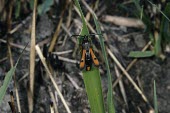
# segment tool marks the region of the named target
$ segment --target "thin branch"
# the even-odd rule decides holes
[[[63,96],[58,87],[58,86],[55,81],[48,67],[44,57],[38,45],[35,46],[35,47],[38,54],[42,62],[42,63],[44,66],[51,80],[51,81],[53,84],[58,94],[61,99],[61,100],[64,105],[64,106],[66,109],[68,113],[72,113],[71,112]]]
[[[33,112],[34,100],[33,102],[34,94],[34,77],[35,73],[34,75],[35,69],[35,51],[36,35],[36,14],[37,4],[37,0],[34,0],[34,6],[32,18],[32,24],[31,35],[31,39],[30,54],[30,85],[29,83],[30,93],[31,93],[30,96],[31,96],[28,102],[29,102],[29,113],[32,113]]]
[[[148,103],[150,102],[148,100],[144,94],[136,84],[128,73],[123,67],[120,63],[115,56],[111,51],[110,49],[106,48],[110,56],[114,61],[116,64],[121,70],[132,84],[138,92],[142,97],[145,102]]]

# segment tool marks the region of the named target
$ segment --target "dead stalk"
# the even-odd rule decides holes
[[[9,33],[11,29],[12,18],[11,20],[13,10],[13,6],[14,2],[15,1],[11,0],[9,6],[9,12],[7,17],[8,31]],[[17,102],[18,112],[22,113],[21,112],[21,109],[20,104],[18,91],[16,79],[16,75],[14,74],[13,78],[14,82],[14,87],[16,95]],[[12,67],[14,67],[14,65],[13,61],[11,48],[9,43],[10,41],[11,36],[10,38],[8,35],[7,39],[7,43],[9,58],[11,66]],[[14,106],[14,104],[15,103],[11,101],[11,104],[13,104],[12,106]],[[13,92],[12,94],[11,99],[12,100],[13,100],[12,96],[13,98]],[[15,109],[14,107],[13,109]],[[14,112],[16,112],[15,110]]]
[[[50,77],[51,81],[53,84],[58,94],[61,99],[61,100],[64,105],[64,106],[66,109],[68,113],[72,113],[71,112],[66,102],[66,101],[63,96],[58,87],[58,86],[55,81],[48,67],[44,57],[38,45],[35,46],[35,47],[39,57],[40,57],[41,60],[43,65],[44,65],[45,68],[48,74],[46,74]]]
[[[34,73],[35,69],[34,71],[35,67],[35,49],[36,37],[35,33],[36,35],[36,14],[37,0],[34,0],[34,6],[32,18],[32,24],[31,35],[31,39],[30,54],[30,85],[29,83],[30,87],[29,85],[31,96],[32,96],[29,100],[28,98],[29,108],[29,113],[32,113],[33,111],[34,101],[33,103],[34,93]]]
[[[111,51],[110,49],[106,48],[106,49],[110,56],[114,61],[116,64],[121,70],[132,84],[138,92],[142,97],[145,102],[148,103],[149,103],[149,102],[145,95],[144,94],[136,84],[128,73],[123,67],[120,63],[115,56]]]

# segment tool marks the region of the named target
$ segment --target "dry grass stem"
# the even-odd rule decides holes
[[[5,58],[0,59],[0,63],[8,59],[8,57],[3,57]]]
[[[61,26],[64,31],[66,32],[69,37],[73,36],[72,35],[68,29],[66,28],[64,24],[61,25]],[[76,39],[72,38],[70,39],[76,44],[77,43]]]
[[[57,40],[60,29],[63,19],[62,17],[61,17],[56,30],[53,37],[48,51],[51,52],[52,52]]]
[[[53,37],[48,51],[51,52],[52,52],[56,43],[59,33],[63,20],[64,13],[67,7],[69,2],[67,0],[67,3],[66,3],[64,8],[61,13],[59,22],[56,30]]]
[[[51,112],[49,113],[55,113],[54,108],[53,102],[51,102],[50,105],[50,110]],[[57,112],[56,111],[56,113],[57,113]]]
[[[93,33],[95,33],[95,31],[88,21],[87,22],[86,18],[84,18],[86,22],[87,25],[92,32]],[[78,15],[81,17],[81,14],[80,14],[78,9],[75,5],[74,8]],[[78,19],[78,21],[79,21],[79,20]],[[81,23],[81,22],[80,21],[80,23]]]
[[[67,54],[73,52],[73,50],[69,50],[65,51],[57,52],[52,52],[53,54],[60,55]]]
[[[59,56],[58,58],[63,61],[70,63],[76,63],[74,64],[79,63],[79,61],[70,59],[63,57]]]
[[[8,102],[10,106],[12,113],[16,113],[15,104],[14,100],[13,91],[11,91],[10,94],[11,101],[9,102]]]
[[[140,89],[136,84],[128,73],[123,67],[120,63],[115,56],[110,50],[111,49],[106,48],[111,58],[113,59],[116,64],[121,70],[132,84],[138,92],[142,97],[145,102],[148,103],[149,103],[148,99],[146,97]]]
[[[64,106],[66,109],[68,113],[72,113],[71,112],[65,100],[58,87],[58,86],[55,81],[50,71],[51,70],[49,70],[44,57],[38,45],[35,46],[35,47],[39,57],[40,57],[41,60],[43,65],[44,65],[45,68],[47,72],[49,77],[50,77],[51,81],[53,84],[58,94],[61,99],[61,100],[64,105]]]
[[[9,2],[9,6],[8,9],[9,7],[8,11],[9,10],[7,18],[7,26],[8,32],[10,32],[12,25],[12,17],[11,19],[13,11],[13,7],[14,1],[12,0]],[[17,102],[18,112],[21,112],[21,110],[19,98],[18,90],[17,85],[15,72],[13,78],[14,83],[14,87],[16,95]],[[9,57],[10,62],[11,66],[12,69],[14,66],[12,55],[11,47],[9,43],[11,38],[10,36],[7,36],[7,45]],[[12,105],[10,106],[14,107],[13,93],[12,91],[11,100],[12,100],[11,103]],[[14,112],[16,112],[15,109],[16,108],[13,108]]]
[[[138,105],[137,108],[139,112],[139,113],[143,113],[140,107]]]
[[[28,76],[30,74],[27,72],[18,80],[18,84],[20,82]]]
[[[136,58],[127,66],[126,71],[129,71],[133,65],[137,62],[137,58]],[[112,87],[114,88],[117,84],[119,81],[119,79],[120,81],[123,76],[124,75],[121,75],[119,76],[121,77],[118,77],[116,81],[114,83]],[[152,42],[150,41],[149,41],[146,46],[141,50],[144,51],[150,46]]]
[[[128,106],[127,98],[125,90],[124,85],[121,79],[119,82],[120,90],[122,94],[122,96],[127,106]],[[119,71],[116,65],[114,65],[116,76],[119,77],[120,75]]]
[[[10,42],[9,41],[10,46],[12,46],[23,50],[25,47],[25,46],[20,45]],[[0,39],[0,42],[7,43],[7,41],[2,39]],[[26,51],[30,51],[30,48],[26,47],[25,51],[26,49]]]
[[[72,4],[69,5],[68,16],[66,24],[67,29],[70,25],[72,17]]]
[[[140,28],[144,29],[145,27],[144,23],[140,20],[138,19],[123,17],[113,16],[109,15],[105,15],[102,17],[102,21],[106,22],[110,22],[116,25],[130,27]]]
[[[55,98],[55,97],[50,86],[48,86],[49,93],[52,100],[53,106],[53,111],[55,111],[55,113],[58,113],[57,104]],[[52,107],[51,105],[50,109]]]
[[[86,0],[82,0],[82,2],[87,9],[88,9],[91,14],[95,14],[93,10],[85,1]]]
[[[16,75],[15,72],[13,78],[14,82],[14,86],[16,97],[17,102],[18,112],[22,113],[21,112],[20,99],[18,91],[16,77]],[[11,66],[12,67],[14,67],[12,56],[11,48],[9,44],[8,45],[8,49],[9,55]],[[13,95],[12,94],[12,96],[13,96]],[[12,98],[11,99],[12,101]],[[14,104],[14,103],[13,102],[13,104]]]
[[[34,77],[35,73],[34,75],[35,69],[35,51],[36,35],[36,14],[37,4],[37,0],[34,0],[34,6],[32,18],[32,23],[31,34],[31,38],[30,53],[30,82],[29,80],[30,84],[29,82],[30,87],[29,85],[30,90],[29,90],[31,94],[29,95],[33,97],[28,97],[29,99],[28,98],[29,108],[29,113],[32,113],[33,112],[34,100],[33,102],[34,94]]]
[[[75,82],[73,78],[71,78],[69,74],[65,73],[65,74],[70,81],[76,89],[83,89],[81,88],[80,88],[78,84]]]
[[[62,46],[65,46],[66,41],[67,41],[68,37],[66,34],[64,38],[63,43],[62,43]],[[71,30],[72,26],[69,27],[68,30],[66,29],[66,27],[65,27],[66,30],[69,32]],[[64,26],[64,24],[61,25]],[[70,35],[69,35],[69,38],[70,38]],[[71,33],[70,33],[71,34]]]
[[[29,16],[19,24],[8,33],[12,34],[19,30],[19,28],[21,28],[27,21],[31,19],[31,16]]]
[[[63,23],[61,26],[63,30],[67,33],[67,36],[68,34],[70,38],[72,35]]]

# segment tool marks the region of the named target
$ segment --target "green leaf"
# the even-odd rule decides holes
[[[34,0],[29,0],[29,4],[31,9],[33,10],[34,4]]]
[[[84,16],[79,3],[78,0],[74,0],[75,2],[75,4],[78,9],[80,13],[83,24],[81,33],[79,34],[84,35],[88,35],[89,33],[86,23]]]
[[[161,26],[160,33],[161,31],[161,35],[164,41],[168,43],[170,42],[170,21],[164,16],[162,16]],[[169,13],[170,15],[170,3],[167,3],[166,7],[165,8],[164,15],[167,15],[168,18],[170,18]]]
[[[0,106],[4,97],[9,84],[11,80],[16,68],[21,57],[24,51],[28,44],[27,44],[20,55],[14,67],[11,68],[5,76],[5,78],[3,84],[0,88]]]
[[[44,14],[48,11],[49,11],[51,6],[52,6],[54,1],[52,0],[45,0],[42,4],[38,6],[38,14],[40,15]]]
[[[156,88],[156,84],[154,79],[154,109],[155,113],[158,113],[158,109],[157,100]]]
[[[83,78],[85,85],[86,90],[90,105],[91,109],[91,113],[105,113],[104,104],[102,91],[101,82],[100,74],[98,69],[94,67],[94,68],[91,69],[91,71],[83,71]]]
[[[20,14],[21,2],[22,1],[18,0],[16,2],[15,14],[15,18],[18,18]]]
[[[6,92],[8,86],[12,78],[13,73],[14,74],[16,67],[14,67],[9,70],[11,71],[7,71],[9,72],[5,75],[5,79],[3,83],[3,84],[0,89],[0,104],[1,104]]]
[[[134,3],[138,11],[140,12],[142,8],[141,7],[139,3],[139,0],[133,0]]]
[[[151,28],[152,30],[153,25],[151,21],[149,16],[144,12],[143,6],[140,5],[139,0],[133,0],[134,3],[137,9],[138,10],[134,10],[134,14],[144,22],[146,26],[146,31],[150,32]]]
[[[152,51],[143,51],[145,52],[139,51],[134,51],[130,52],[128,56],[131,57],[137,58],[150,57],[154,55],[154,52]]]
[[[115,113],[114,101],[113,100],[112,81],[110,70],[109,64],[105,48],[103,37],[102,35],[99,35],[99,39],[102,50],[102,51],[104,58],[107,71],[108,82],[108,86],[107,101],[108,113]],[[95,14],[93,14],[93,18],[96,26],[97,34],[102,34],[101,29],[101,28],[98,21],[97,22],[97,18]]]
[[[158,58],[162,52],[161,49],[161,39],[160,32],[159,34],[156,30],[155,32],[154,35],[155,33],[154,37],[155,41],[154,39],[154,53]]]

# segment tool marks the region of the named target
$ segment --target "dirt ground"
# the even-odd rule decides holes
[[[164,53],[167,58],[163,61],[158,58],[154,57],[144,58],[138,59],[137,61],[128,72],[136,83],[141,89],[146,96],[149,101],[149,104],[144,102],[140,95],[134,88],[134,87],[124,75],[121,80],[124,86],[127,99],[127,104],[123,99],[119,84],[116,85],[113,90],[115,105],[116,109],[116,113],[152,113],[148,111],[153,107],[153,87],[154,79],[156,82],[158,105],[159,113],[169,113],[170,109],[170,97],[169,99],[170,91],[170,53]],[[81,72],[76,63],[78,60],[79,62],[80,55],[78,50],[76,50],[76,45],[64,30],[62,27],[55,48],[55,52],[72,51],[67,53],[63,53],[57,56],[63,57],[69,59],[68,61],[64,60],[60,58],[63,64],[63,67],[56,70],[54,73],[55,80],[58,85],[72,112],[73,113],[90,113],[90,108],[85,90],[82,76]],[[143,29],[131,28],[132,27],[117,26],[109,23],[101,22],[104,27],[105,33],[109,39],[105,41],[109,45],[110,49],[124,67],[125,69],[133,59],[133,58],[128,57],[129,52],[137,50],[141,50],[150,40],[147,34],[143,32]],[[36,56],[35,78],[34,113],[50,113],[50,104],[52,100],[51,93],[54,94],[58,109],[58,113],[67,113],[58,95],[49,79],[45,73],[44,69],[42,65],[39,60],[39,56]],[[18,82],[18,87],[20,99],[22,113],[28,113],[28,100],[27,96],[29,79],[29,50],[26,50],[23,55],[18,65],[15,73],[16,75],[16,79]],[[37,39],[36,41],[40,44],[42,49],[44,44],[48,46],[56,28],[59,18],[51,18],[46,14],[38,17],[37,22],[37,26],[36,35]],[[15,63],[20,54],[22,50],[17,45],[24,47],[30,40],[30,31],[29,31],[31,23],[30,14],[25,18],[28,18],[27,22],[16,32],[12,36],[12,40],[13,46],[11,43],[13,59]],[[7,57],[7,44],[0,41],[0,85],[2,85],[5,74],[10,68],[10,64],[9,59],[1,60]],[[95,53],[99,60],[101,65],[100,67],[104,99],[106,102],[107,90],[107,82],[106,69],[104,66],[103,60],[100,53],[101,49],[99,45],[98,46],[99,41],[97,40],[95,44],[98,50]],[[0,107],[0,113],[10,113],[10,107],[8,103],[10,100],[10,96],[9,92],[12,90],[15,94],[13,83],[13,80],[9,86],[8,90]],[[76,13],[74,15],[75,18],[72,18],[70,30],[71,34],[78,34],[80,30],[79,22],[82,22]],[[115,63],[108,54],[108,56],[112,76],[113,78],[113,85],[117,78],[115,71]],[[72,81],[74,81],[78,87],[78,89],[75,85]],[[2,37],[1,40],[7,40]],[[93,25],[94,27],[93,22],[89,22]],[[121,75],[122,73],[118,68]],[[30,47],[28,44],[28,48]],[[15,101],[16,103],[16,96]]]

